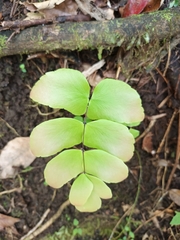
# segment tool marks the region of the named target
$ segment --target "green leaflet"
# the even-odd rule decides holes
[[[92,97],[89,104],[87,115],[89,118],[94,120],[99,119],[106,119],[117,122],[122,123],[131,124],[129,123],[140,122],[144,119],[144,113],[143,109],[141,105],[141,100],[138,93],[127,84],[121,81],[110,79],[105,79],[98,84],[95,88],[93,92]]]
[[[82,142],[82,136],[84,127],[83,123],[75,119],[67,118],[57,118],[59,119],[55,119],[43,122],[34,128],[30,136],[30,146],[32,151],[34,155],[44,157],[49,156],[61,151],[65,148],[73,147],[73,146],[78,144]]]
[[[128,175],[128,169],[124,162],[118,158],[104,151],[100,150],[89,150],[84,152],[85,164],[85,169],[86,173],[94,176],[108,183],[116,183],[124,180]]]
[[[87,147],[100,149],[105,151],[118,157],[122,160],[124,161],[128,161],[133,155],[134,147],[134,139],[132,135],[129,131],[127,127],[119,123],[118,123],[103,119],[99,120],[98,120],[87,123],[85,127],[84,143]]]
[[[45,169],[44,173],[45,179],[48,184],[49,185],[54,188],[59,188],[61,187],[69,181],[74,178],[82,172],[83,172],[82,157],[82,150],[72,149],[70,150],[66,150],[62,152],[48,162]]]
[[[129,132],[134,136],[132,137],[137,138],[138,137],[140,132],[138,130],[131,128],[130,127]]]
[[[47,105],[53,108],[63,108],[71,112],[75,115],[81,115],[85,113],[89,100],[90,88],[88,83],[86,79],[83,74],[78,71],[70,69],[59,69],[55,71],[48,72],[40,78],[40,79],[31,90],[30,96],[34,101],[42,104]]]
[[[76,209],[82,212],[92,212],[98,210],[101,206],[101,198],[107,199],[112,197],[112,194],[110,188],[101,180],[96,177],[86,174],[80,174],[74,182],[71,189],[69,198],[71,203],[75,205]]]
[[[93,212],[98,210],[99,208],[100,210],[101,204],[101,200],[100,198],[95,191],[92,191],[92,192],[87,201],[84,205],[78,206],[75,205],[76,209],[80,211],[81,212]]]
[[[80,206],[84,205],[87,201],[93,190],[93,186],[92,182],[88,179],[84,173],[83,173],[77,177],[73,183],[70,191],[69,198],[70,202],[74,205],[76,206]]]
[[[180,212],[175,211],[177,212],[175,212],[176,214],[172,219],[170,223],[171,227],[173,225],[180,225]]]
[[[112,193],[110,188],[100,179],[91,175],[87,174],[86,175],[88,178],[93,184],[93,190],[99,197],[104,199],[108,199],[112,197]]]

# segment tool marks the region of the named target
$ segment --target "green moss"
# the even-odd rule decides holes
[[[134,37],[132,37],[132,38],[126,49],[126,50],[130,50],[135,44],[136,46],[136,42],[137,38],[136,36]]]
[[[172,20],[173,14],[168,12],[169,13],[165,13],[164,16],[165,19],[170,22]]]
[[[6,46],[7,37],[5,36],[1,36],[0,34],[0,50],[3,50]]]
[[[23,214],[20,210],[16,209],[12,209],[11,214],[12,216],[16,218],[20,218]]]
[[[102,46],[98,48],[98,59],[101,60],[102,58],[103,47]]]
[[[93,236],[96,232],[99,232],[100,236],[104,237],[106,236],[110,236],[111,233],[113,228],[117,222],[117,218],[112,216],[106,217],[108,216],[102,215],[93,215],[88,217],[81,223],[80,224],[78,220],[78,226],[76,226],[72,223],[68,225],[64,226],[63,226],[56,232],[52,235],[48,235],[43,238],[42,240],[66,240],[75,239],[75,237],[79,236],[83,239],[88,239]]]
[[[148,33],[146,32],[143,36],[144,39],[147,45],[150,41],[150,37]]]

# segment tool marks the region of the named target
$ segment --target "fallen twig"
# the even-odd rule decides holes
[[[20,239],[20,240],[24,240],[31,236],[32,235],[34,235],[34,233],[36,230],[42,223],[49,213],[50,211],[50,209],[48,208],[43,215],[40,220],[34,228],[30,230],[27,234]],[[29,239],[31,239],[30,237]]]
[[[179,115],[178,113],[179,117],[178,130],[178,138],[177,142],[176,155],[175,162],[170,175],[168,179],[168,181],[166,187],[166,191],[169,189],[172,179],[177,168],[179,164],[180,154],[180,110],[178,111]]]
[[[150,122],[148,126],[142,134],[137,138],[136,137],[136,142],[137,142],[142,138],[149,132],[150,132],[151,129],[154,125],[157,119],[161,118],[167,115],[165,114],[167,113],[164,113],[156,115],[150,117],[146,117],[150,120]]]
[[[33,232],[22,237],[20,240],[29,240],[33,239],[49,227],[52,223],[56,221],[57,218],[59,218],[65,208],[70,204],[69,200],[68,200],[66,201],[62,204],[54,215],[44,224],[40,227],[39,226],[42,222],[41,222],[37,224],[38,226],[40,228],[36,228],[36,227],[32,229],[31,232],[34,229],[36,230],[34,231]],[[42,218],[42,221],[44,221],[44,218],[43,218],[46,212],[45,212]]]
[[[83,75],[87,78],[88,77],[103,66],[104,66],[105,62],[105,60],[103,59],[93,65],[89,68],[81,73],[83,73]]]
[[[116,19],[109,21],[94,21],[74,23],[70,22],[60,23],[53,22],[53,24],[39,24],[41,25],[26,28],[19,33],[12,37],[10,41],[6,42],[13,30],[2,31],[2,26],[1,29],[1,36],[2,40],[1,46],[0,57],[17,54],[26,54],[45,51],[48,52],[59,49],[67,50],[98,49],[104,49],[113,48],[117,46],[126,50],[134,47],[138,47],[139,41],[141,41],[141,46],[144,46],[147,52],[151,50],[152,52],[152,43],[157,42],[157,46],[161,45],[164,39],[169,42],[170,40],[174,42],[179,38],[180,30],[180,8],[174,8],[147,14],[135,15],[133,17]],[[145,32],[150,38],[149,44],[145,43],[144,36]],[[154,55],[152,54],[153,60],[159,52]],[[151,28],[148,27],[151,22]],[[153,61],[149,58],[150,63]]]
[[[166,138],[168,135],[172,125],[174,119],[177,113],[177,110],[174,111],[169,123],[163,138],[161,141],[156,153],[157,157],[158,155],[161,151],[164,145]]]

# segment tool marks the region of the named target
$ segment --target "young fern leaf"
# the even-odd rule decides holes
[[[31,134],[30,140],[30,144],[32,151],[35,156],[40,156],[44,157],[52,155],[57,153],[61,151],[65,148],[69,148],[82,142],[82,136],[84,127],[83,123],[75,119],[67,118],[56,118],[58,119],[49,120],[44,122],[40,124],[34,128]]]
[[[93,184],[93,191],[97,193],[96,194],[101,198],[104,199],[108,199],[112,197],[112,193],[110,188],[100,179],[91,175],[87,174],[86,175],[88,178]]]
[[[79,210],[81,212],[92,212],[96,211],[100,208],[102,203],[101,199],[95,191],[92,191],[92,192],[87,201],[84,205],[79,206],[75,206],[77,210]]]
[[[81,115],[85,114],[88,102],[89,102],[90,87],[86,79],[83,74],[76,70],[68,69],[59,69],[55,71],[48,72],[40,78],[40,79],[31,90],[30,96],[34,101],[44,105],[47,105],[53,108],[62,108],[70,112],[75,115]]]
[[[138,93],[127,84],[123,82],[112,79],[105,79],[98,84],[95,88],[89,103],[87,114],[88,117],[93,120],[100,119],[105,119],[113,121],[120,123],[132,124],[133,123],[140,122],[144,119],[144,114],[143,109],[141,105],[141,100]]]
[[[100,150],[96,149],[98,150],[89,150],[84,152],[85,166],[85,172],[102,180],[108,183],[117,183],[122,181],[127,178],[128,174],[128,168],[124,162],[120,159],[104,151]]]
[[[119,123],[113,122],[105,119],[101,119],[99,120],[93,121],[86,124],[85,128],[84,143],[85,146],[92,148],[100,149],[120,158],[121,159],[126,162],[127,161],[132,157],[134,149],[134,138],[130,132],[129,131],[127,127]]]
[[[47,183],[51,186],[55,188],[59,188],[80,174],[84,170],[82,164],[83,160],[82,151],[77,149],[69,149],[71,150],[66,150],[62,152],[55,157],[50,161],[48,162],[44,171],[45,179]]]
[[[90,212],[98,210],[101,206],[101,198],[104,199],[108,199],[112,197],[112,193],[110,188],[100,179],[91,175],[86,174],[86,177],[90,180],[93,185],[93,189],[90,195],[85,204],[81,205],[77,204],[79,205],[74,204],[77,210],[81,211],[82,212],[86,211]],[[82,189],[81,190],[82,192]]]
[[[69,199],[72,204],[76,206],[81,206],[85,204],[90,196],[93,190],[93,185],[91,181],[87,178],[86,174],[82,173],[76,178],[72,185],[69,196]]]
[[[30,97],[37,102],[55,108],[62,108],[77,116],[73,118],[59,118],[41,123],[32,131],[30,138],[30,144],[32,152],[37,156],[41,156],[46,157],[58,153],[46,166],[44,173],[46,182],[51,186],[55,188],[60,188],[69,181],[75,178],[70,191],[69,197],[70,201],[79,211],[92,212],[98,210],[101,206],[101,199],[107,199],[112,197],[111,189],[104,183],[116,183],[124,180],[128,175],[128,169],[125,163],[132,157],[134,149],[134,138],[139,133],[135,130],[126,126],[134,126],[138,123],[143,120],[144,114],[140,98],[137,92],[124,82],[111,79],[106,79],[100,82],[95,88],[91,98],[90,97],[90,87],[86,79],[80,72],[70,69],[60,69],[53,72],[45,73],[31,90]],[[82,144],[78,149],[72,149],[75,145]]]

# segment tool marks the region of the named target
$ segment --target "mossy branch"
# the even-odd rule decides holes
[[[13,32],[12,30],[1,31],[0,36],[0,57],[18,54],[26,54],[45,51],[46,52],[59,49],[68,50],[96,49],[100,48],[103,49],[112,48],[118,46],[122,46],[125,50],[134,46],[152,43],[155,41],[169,40],[179,34],[180,34],[180,7],[172,9],[168,9],[151,13],[132,16],[128,18],[122,18],[109,21],[105,21],[101,22],[97,21],[71,23],[73,22],[55,23],[47,25],[41,25],[24,29],[14,35],[6,42],[4,40],[6,36],[7,40]]]

